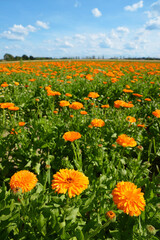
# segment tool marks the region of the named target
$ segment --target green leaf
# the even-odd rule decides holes
[[[66,218],[66,220],[72,220],[72,222],[75,222],[76,221],[76,217],[79,211],[79,208],[74,208],[74,209],[70,211],[70,213]]]
[[[85,240],[84,235],[82,231],[80,226],[78,226],[75,231],[75,232],[77,239],[78,240],[84,240],[84,238]]]

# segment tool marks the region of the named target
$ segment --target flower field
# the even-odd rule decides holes
[[[156,62],[106,61],[70,61],[24,62],[20,61],[12,63],[0,63],[0,72],[0,160],[0,235],[3,240],[43,239],[48,240],[52,239],[57,240],[63,239],[68,240],[125,240],[160,239],[160,63]]]

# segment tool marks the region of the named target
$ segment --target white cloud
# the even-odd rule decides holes
[[[117,31],[120,32],[125,33],[129,33],[129,29],[127,27],[121,26],[119,27],[117,27]]]
[[[98,8],[94,8],[93,10],[92,8],[92,13],[95,17],[99,17],[103,15],[102,14],[99,10]]]
[[[127,11],[135,11],[139,8],[142,8],[143,6],[143,1],[140,1],[132,5],[125,6],[124,9]]]
[[[0,38],[3,38],[11,40],[18,40],[23,41],[24,40],[24,36],[22,35],[16,34],[10,31],[4,31],[1,35],[0,33]]]
[[[100,48],[111,48],[112,46],[112,42],[110,38],[109,40],[108,36],[106,39],[105,37],[105,40],[99,43]]]
[[[49,27],[47,23],[37,20],[36,23],[36,25],[45,29],[49,29]]]
[[[36,30],[36,28],[34,26],[28,25],[25,27],[20,24],[21,25],[18,25],[14,24],[13,27],[10,28],[10,29],[12,32],[21,34],[28,35],[29,32],[35,32]]]
[[[158,17],[150,19],[146,24],[145,28],[147,29],[145,30],[153,30],[160,29],[160,16],[158,16]]]

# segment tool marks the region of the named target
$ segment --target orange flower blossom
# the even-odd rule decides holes
[[[134,140],[135,139],[128,136],[126,134],[122,134],[119,136],[118,137],[116,141],[118,144],[124,147],[135,147],[137,144],[138,143]]]
[[[141,213],[141,211],[144,211],[145,203],[144,196],[143,198],[144,193],[141,192],[141,188],[137,188],[137,187],[134,183],[121,181],[117,184],[115,189],[112,191],[113,199],[114,202],[117,206],[117,208],[124,211],[124,213],[128,214],[131,216],[139,216]]]
[[[88,186],[89,182],[88,177],[87,177],[81,172],[77,171],[73,169],[60,169],[60,171],[53,175],[53,178],[51,186],[53,187],[51,188],[56,190],[55,191],[59,193],[64,194],[68,191],[68,194],[69,198],[75,197],[77,195],[81,194]]]
[[[63,138],[67,141],[73,142],[74,141],[80,138],[81,138],[81,134],[78,132],[73,131],[69,131],[69,132],[64,133]]]
[[[27,170],[22,170],[17,172],[11,177],[10,182],[10,187],[13,192],[17,192],[19,191],[26,192],[30,191],[35,187],[38,180],[35,174]]]

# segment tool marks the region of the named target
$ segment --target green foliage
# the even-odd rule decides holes
[[[2,240],[47,239],[84,240],[92,239],[101,240],[120,240],[129,239],[137,240],[160,239],[160,197],[160,173],[159,169],[160,153],[160,120],[151,113],[160,107],[159,100],[160,92],[159,77],[160,63],[108,62],[45,62],[26,63],[21,61],[14,64],[6,64],[0,65],[0,78],[9,85],[0,87],[0,103],[12,102],[19,107],[19,111],[12,111],[6,108],[1,108],[0,126],[0,235]],[[113,201],[112,191],[120,181],[132,182],[142,189],[146,203],[145,211],[138,217],[132,217],[117,209]],[[62,168],[74,169],[82,172],[89,178],[89,187],[78,196],[70,199],[67,194],[57,194],[51,188],[52,176]],[[16,172],[24,169],[36,173],[38,180],[36,187],[27,193],[14,193],[10,190],[9,183],[11,176]],[[135,139],[138,144],[134,147],[123,147],[115,142],[120,134],[125,134]],[[79,101],[84,105],[84,109],[76,110],[66,107],[60,107],[59,103],[62,99],[71,102]],[[73,142],[63,140],[63,134],[68,131],[76,131],[81,134],[81,138]],[[134,108],[116,108],[113,102],[117,100],[122,100],[126,102],[132,101]],[[101,119],[106,123],[104,127],[88,127],[94,118]],[[61,96],[48,96],[46,88],[50,86],[51,90],[60,92]],[[144,95],[139,97],[123,92],[127,84],[134,93]],[[85,100],[90,91],[99,93],[99,98]],[[116,220],[112,221],[106,218],[106,212],[113,211],[116,215]],[[127,115],[136,118],[136,122],[131,123],[126,120]],[[155,229],[155,235],[147,229],[151,224]],[[80,114],[81,110],[87,111],[86,115]],[[19,126],[19,122],[25,122],[25,126]],[[109,104],[109,108],[104,108],[100,106]],[[92,80],[86,79],[90,73]],[[66,96],[66,93],[71,93],[72,97]],[[149,97],[151,101],[144,100]],[[137,127],[138,124],[146,125]]]

